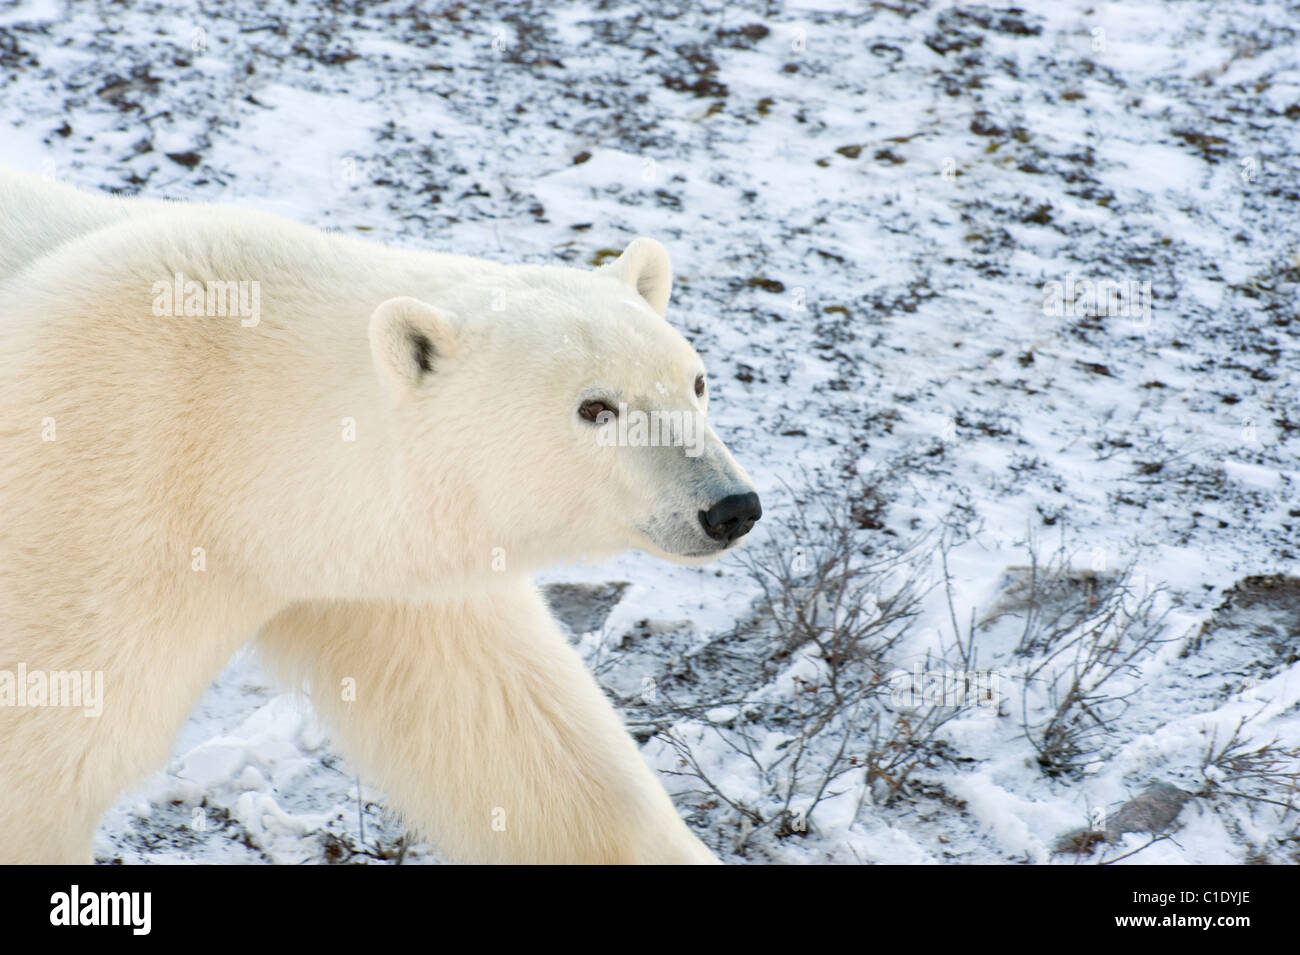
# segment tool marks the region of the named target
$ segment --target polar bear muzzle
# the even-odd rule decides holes
[[[726,546],[748,533],[761,516],[762,511],[758,495],[753,492],[733,494],[724,497],[707,510],[700,510],[697,517],[703,529],[708,536]]]

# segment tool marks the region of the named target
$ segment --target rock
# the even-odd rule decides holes
[[[1125,803],[1108,819],[1106,831],[1109,841],[1116,841],[1115,837],[1127,832],[1146,832],[1158,834],[1170,828],[1186,802],[1192,798],[1192,794],[1169,784],[1160,783],[1151,786],[1135,798]]]
[[[614,607],[620,600],[629,583],[624,581],[599,584],[582,584],[564,583],[547,585],[542,591],[554,614],[573,634],[578,635],[600,630]]]
[[[1006,615],[1021,617],[1034,606],[1046,620],[1056,620],[1063,624],[1076,624],[1084,619],[1096,604],[1105,599],[1120,581],[1119,574],[1076,569],[1063,573],[1060,569],[1040,566],[1037,570],[1024,566],[1011,566],[1006,568],[998,587],[998,595],[992,607],[979,623],[980,629],[986,629]]]
[[[1095,845],[1101,842],[1116,843],[1127,832],[1164,833],[1170,829],[1187,801],[1193,798],[1192,794],[1167,783],[1158,783],[1150,786],[1140,794],[1122,805],[1107,817],[1102,828],[1086,828],[1063,835],[1052,848],[1054,852],[1077,852],[1090,853]]]
[[[1277,574],[1245,577],[1224,592],[1224,599],[1190,642],[1184,654],[1198,652],[1221,635],[1256,647],[1256,666],[1252,676],[1258,679],[1267,679],[1281,668],[1300,660],[1300,578]]]

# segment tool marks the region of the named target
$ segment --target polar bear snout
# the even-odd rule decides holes
[[[707,510],[699,510],[698,517],[700,524],[709,538],[721,542],[725,547],[749,532],[763,513],[758,495],[753,492],[739,494],[731,494],[724,497]]]

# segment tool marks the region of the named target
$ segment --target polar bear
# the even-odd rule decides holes
[[[602,558],[632,547],[680,563],[701,563],[733,550],[762,513],[753,483],[707,424],[708,391],[700,357],[665,320],[672,275],[664,247],[642,237],[601,269],[504,265],[469,257],[389,248],[239,208],[98,197],[19,173],[0,171],[0,681],[0,862],[86,862],[101,812],[166,757],[173,737],[201,691],[251,633],[281,673],[309,681],[316,709],[410,824],[460,861],[705,863],[717,860],[689,829],[540,599],[530,575],[550,563]],[[101,713],[26,698],[15,674],[102,674]],[[631,440],[613,425],[635,415],[662,415],[672,441]]]

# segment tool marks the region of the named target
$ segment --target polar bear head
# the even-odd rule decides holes
[[[417,505],[407,513],[448,548],[468,549],[470,568],[494,556],[524,569],[570,559],[599,559],[632,547],[681,563],[702,563],[734,548],[762,514],[754,485],[707,423],[709,386],[702,358],[664,318],[672,281],[667,251],[657,241],[636,238],[616,260],[593,271],[557,266],[505,266],[475,262],[433,304],[412,298],[393,298],[377,307],[370,322],[371,349],[396,428],[403,493]]]

